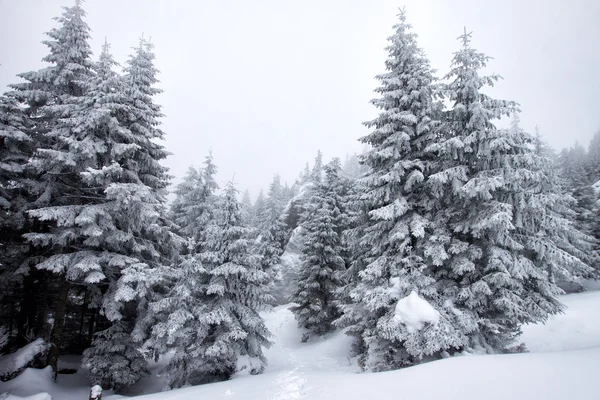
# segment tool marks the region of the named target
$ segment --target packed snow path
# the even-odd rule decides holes
[[[357,373],[357,367],[347,359],[351,341],[342,331],[301,344],[303,331],[297,328],[293,315],[284,305],[264,316],[273,336],[273,346],[265,352],[270,364],[263,374],[255,376],[237,375],[230,381],[135,397],[136,400],[196,400],[200,399],[253,400],[294,400],[299,399],[322,400],[356,400],[373,399],[414,400],[438,398],[467,400],[484,398],[488,400],[527,399],[562,400],[567,398],[580,399],[600,399],[600,389],[596,384],[600,371],[600,290],[568,295],[561,298],[568,308],[565,314],[552,317],[546,325],[525,326],[523,339],[532,353],[509,355],[455,357],[400,370],[383,373]],[[41,370],[27,370],[23,375],[9,382],[0,383],[0,392],[9,391],[15,395],[26,396],[41,392],[50,392],[55,400],[79,400],[86,397],[89,392],[86,382],[85,375],[65,376],[58,385],[52,385]],[[155,376],[138,383],[132,394],[148,393],[161,387],[160,379]],[[107,391],[103,400],[115,400],[124,397],[112,395]]]
[[[307,343],[300,343],[304,331],[298,329],[293,314],[286,308],[290,306],[280,306],[275,309],[273,313],[266,315],[267,324],[274,336],[274,346],[265,353],[269,361],[268,374],[278,373],[273,383],[273,394],[266,398],[274,400],[286,400],[299,399],[306,396],[311,387],[310,377],[316,374],[323,373],[351,368],[349,360],[343,366],[340,362],[347,354],[351,341],[348,337],[342,336],[334,338],[335,345],[326,338],[317,338]]]

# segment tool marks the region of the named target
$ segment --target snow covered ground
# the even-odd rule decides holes
[[[267,323],[275,337],[273,347],[266,352],[270,364],[264,374],[256,376],[235,376],[231,381],[141,396],[135,400],[161,400],[234,399],[255,400],[338,399],[350,400],[379,399],[409,400],[440,398],[447,400],[494,399],[599,399],[600,391],[596,380],[600,373],[600,290],[562,296],[562,300],[568,307],[565,314],[554,317],[545,325],[525,326],[523,339],[532,353],[525,354],[484,356],[462,356],[429,363],[401,370],[382,373],[358,373],[357,367],[347,356],[351,340],[340,332],[319,340],[301,344],[302,330],[298,329],[292,314],[283,305],[266,315]],[[87,398],[89,391],[86,378],[82,374],[62,375],[57,385],[49,383],[48,371],[26,370],[24,374],[12,381],[0,383],[0,391],[23,396],[49,391],[54,400],[77,400]],[[153,376],[133,387],[131,395],[158,390],[161,385],[159,378]],[[115,400],[123,397],[105,392],[104,400]],[[153,368],[156,373],[161,367],[160,363]]]

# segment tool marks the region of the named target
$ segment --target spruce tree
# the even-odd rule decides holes
[[[489,58],[470,46],[471,33],[466,33],[459,38],[464,46],[455,53],[445,92],[453,107],[448,111],[442,137],[428,148],[440,159],[441,169],[430,176],[427,185],[436,197],[433,208],[436,222],[445,226],[440,237],[445,246],[440,252],[441,263],[434,270],[435,287],[442,298],[458,310],[468,325],[459,329],[470,339],[462,346],[492,352],[522,350],[514,345],[522,324],[544,322],[549,316],[563,310],[555,295],[561,291],[551,282],[554,276],[567,277],[591,270],[581,259],[585,236],[573,228],[565,214],[568,210],[563,197],[556,192],[547,170],[547,159],[535,153],[535,139],[516,127],[506,130],[497,129],[493,121],[514,113],[518,106],[513,102],[494,99],[482,93],[482,89],[498,81],[499,75],[479,76],[479,70],[485,67]]]
[[[132,333],[132,338],[136,343],[145,339],[149,334],[154,321],[148,311],[148,303],[156,300],[166,291],[171,281],[170,276],[165,273],[175,260],[183,244],[182,238],[172,233],[172,228],[165,216],[166,190],[170,178],[166,169],[160,163],[168,154],[158,140],[164,138],[164,133],[160,128],[161,107],[154,102],[154,96],[161,91],[155,88],[157,71],[153,64],[154,56],[151,44],[142,39],[129,60],[122,80],[128,113],[118,114],[120,123],[131,132],[136,151],[124,164],[132,172],[125,175],[132,177],[130,182],[111,185],[107,191],[107,195],[115,204],[116,215],[123,216],[122,226],[131,232],[123,237],[129,246],[129,255],[138,261],[124,269],[114,291],[114,300],[120,303],[133,304],[137,306],[133,312],[136,323]],[[115,313],[112,319],[118,319],[119,314]],[[128,320],[130,315],[123,315]]]
[[[130,62],[124,79],[112,72],[114,63],[106,45],[82,96],[73,97],[54,107],[62,115],[56,125],[47,135],[54,139],[51,147],[40,149],[37,164],[52,193],[47,194],[50,204],[29,213],[42,221],[55,221],[50,233],[31,233],[26,236],[37,245],[52,246],[54,253],[37,266],[61,274],[63,281],[58,303],[65,311],[68,294],[68,282],[101,287],[91,293],[101,293],[101,314],[113,325],[94,338],[91,349],[86,353],[85,362],[92,365],[92,377],[103,382],[106,387],[128,385],[143,376],[144,367],[132,369],[125,379],[113,380],[122,373],[122,364],[108,362],[116,351],[124,357],[132,357],[128,364],[140,363],[142,359],[125,328],[133,327],[137,314],[131,304],[138,304],[143,314],[149,275],[155,274],[157,269],[170,261],[177,247],[177,242],[164,219],[165,191],[169,178],[159,161],[168,155],[156,140],[164,136],[158,128],[159,107],[152,102],[152,95],[157,92],[149,86],[156,82],[149,45],[143,42]],[[94,368],[97,362],[106,363],[106,367]]]
[[[229,182],[216,210],[214,222],[208,227],[206,246],[202,253],[188,255],[177,270],[177,283],[164,298],[150,304],[150,310],[159,322],[152,329],[152,335],[144,347],[163,351],[174,350],[174,355],[166,369],[170,388],[229,379],[234,372],[246,369],[253,374],[261,373],[267,363],[261,348],[270,345],[268,338],[270,334],[258,312],[271,300],[264,290],[269,276],[260,270],[259,259],[250,253],[250,243],[247,238],[248,230],[243,224],[235,187]]]
[[[325,180],[313,190],[312,197],[308,200],[301,224],[303,233],[302,262],[299,268],[297,283],[297,289],[292,298],[292,302],[297,303],[291,309],[295,314],[299,326],[308,329],[309,333],[303,337],[303,341],[307,340],[311,334],[324,334],[334,329],[332,322],[339,317],[339,312],[336,306],[335,295],[343,284],[343,277],[345,270],[345,261],[343,257],[342,235],[347,225],[347,216],[340,183],[340,167],[338,158],[325,166]]]
[[[149,305],[149,312],[153,315],[154,323],[152,327],[152,333],[144,344],[144,349],[155,355],[167,354],[171,349],[175,351],[165,370],[168,388],[174,388],[201,383],[206,379],[205,372],[206,362],[205,349],[202,345],[202,335],[207,326],[199,320],[206,317],[203,310],[203,314],[199,314],[199,307],[206,299],[206,287],[208,280],[207,272],[201,265],[198,255],[194,253],[195,245],[191,239],[188,253],[183,258],[177,269],[173,270],[176,280],[175,284],[166,295]]]
[[[322,152],[319,150],[315,159],[315,162],[313,168],[310,173],[310,180],[315,183],[320,183],[322,179],[323,169],[323,161]]]
[[[203,186],[202,182],[201,171],[190,165],[182,180],[176,187],[174,191],[175,197],[171,205],[170,210],[171,218],[179,228],[179,233],[183,236],[190,238],[194,237],[200,229],[198,225],[200,217],[202,213],[203,200]]]
[[[204,232],[206,228],[210,223],[213,217],[213,211],[215,200],[215,193],[218,188],[214,175],[216,174],[217,169],[213,162],[212,152],[205,158],[203,169],[197,169],[193,167],[189,168],[181,183],[176,187],[175,194],[176,196],[171,206],[171,215],[174,222],[178,225],[181,235],[189,240],[191,239],[199,248],[194,251],[200,251],[204,238]]]
[[[277,273],[274,269],[279,262],[280,257],[283,253],[287,240],[288,230],[286,225],[282,218],[282,215],[286,205],[283,196],[283,187],[281,184],[280,177],[277,173],[274,177],[263,205],[259,211],[259,234],[258,253],[261,257],[261,262],[264,271],[269,272],[272,276]]]
[[[432,198],[424,186],[429,174],[435,171],[437,161],[425,152],[426,147],[436,140],[440,105],[434,102],[436,87],[429,62],[417,44],[415,34],[411,32],[404,10],[400,10],[399,21],[394,27],[395,33],[389,38],[387,72],[377,77],[381,84],[377,91],[382,96],[372,102],[380,111],[378,118],[365,124],[374,130],[360,141],[372,147],[364,156],[364,162],[370,170],[359,182],[357,191],[361,196],[350,205],[357,211],[355,222],[359,223],[348,235],[353,238],[351,263],[348,272],[348,285],[339,292],[343,316],[335,322],[339,326],[350,326],[347,332],[355,338],[354,351],[363,367],[376,371],[391,369],[414,364],[426,356],[439,357],[443,351],[463,346],[467,341],[464,330],[472,329],[473,322],[463,320],[437,293],[430,270],[441,264],[438,222],[431,215]],[[397,312],[398,305],[415,297],[439,314],[439,319],[433,323],[424,323],[420,330],[403,323]]]
[[[80,146],[70,132],[65,136],[66,122],[77,113],[77,102],[88,90],[88,83],[92,76],[91,50],[89,44],[89,28],[84,19],[85,13],[81,6],[81,0],[77,0],[73,7],[65,7],[61,17],[56,18],[59,26],[46,33],[49,39],[43,42],[51,51],[43,59],[49,66],[38,71],[27,72],[19,75],[26,82],[10,85],[14,90],[10,95],[22,102],[27,120],[26,124],[31,127],[29,135],[36,141],[37,152],[30,162],[36,175],[37,185],[31,190],[37,197],[30,215],[39,221],[26,238],[35,245],[43,249],[37,250],[44,256],[31,259],[37,269],[48,269],[56,274],[58,290],[53,299],[53,323],[50,335],[51,349],[48,356],[48,362],[52,367],[56,378],[58,354],[62,345],[67,311],[70,281],[84,277],[68,272],[68,266],[74,266],[85,275],[95,266],[86,266],[80,262],[76,244],[80,234],[63,225],[72,223],[75,216],[72,211],[89,202],[95,194],[81,190],[81,178],[79,174],[89,164],[82,156],[82,150],[94,153],[95,149],[84,149],[88,142]],[[69,146],[78,148],[71,154]],[[39,229],[44,229],[44,233],[34,233]],[[76,164],[83,159],[83,166]]]
[[[199,246],[197,250],[199,252],[203,251],[204,246],[207,239],[206,234],[206,229],[214,220],[215,205],[218,200],[216,194],[216,192],[219,188],[215,178],[217,168],[213,162],[212,152],[209,152],[205,159],[202,174],[202,196],[201,201],[199,204],[200,210],[199,217],[197,222],[199,229],[196,235]]]

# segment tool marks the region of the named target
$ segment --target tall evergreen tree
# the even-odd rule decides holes
[[[206,229],[214,221],[215,204],[217,201],[216,192],[219,188],[215,178],[217,168],[213,162],[212,152],[209,152],[205,159],[202,174],[203,185],[201,213],[198,223],[201,228],[197,235],[199,247],[197,251],[203,251],[204,242],[207,240],[206,233]]]
[[[555,297],[560,291],[548,278],[554,276],[568,278],[574,273],[586,273],[590,269],[581,259],[582,253],[578,245],[584,246],[585,236],[573,228],[564,214],[569,209],[561,195],[556,193],[547,171],[547,158],[535,154],[535,139],[520,129],[500,130],[495,127],[494,120],[516,112],[515,102],[492,99],[480,91],[498,80],[499,76],[480,76],[479,71],[485,67],[489,58],[470,47],[471,33],[466,33],[459,38],[464,46],[455,54],[445,90],[452,107],[447,114],[444,133],[438,142],[429,147],[440,159],[441,169],[429,177],[428,186],[438,199],[434,203],[435,220],[448,228],[440,234],[445,248],[440,251],[442,263],[434,270],[435,287],[443,299],[460,311],[463,320],[468,321],[461,333],[469,337],[467,346],[493,352],[512,350],[523,323],[544,322],[550,315],[562,311],[562,306]]]
[[[92,75],[91,50],[89,44],[89,28],[84,19],[85,13],[81,6],[81,1],[77,0],[73,7],[65,7],[62,16],[57,18],[59,25],[47,33],[49,39],[44,42],[51,52],[43,59],[49,66],[38,71],[27,72],[19,75],[25,82],[13,85],[13,97],[23,102],[31,131],[30,136],[34,138],[40,148],[31,162],[38,176],[37,197],[34,210],[29,214],[41,222],[32,230],[43,229],[49,232],[27,234],[27,239],[36,245],[45,247],[42,259],[32,259],[37,269],[47,269],[56,273],[58,290],[53,301],[53,322],[50,336],[51,348],[47,361],[53,367],[55,379],[59,350],[62,345],[68,301],[69,281],[76,279],[67,271],[66,264],[77,265],[78,269],[88,269],[76,261],[77,247],[76,242],[81,237],[77,232],[72,238],[73,230],[62,225],[71,223],[73,214],[66,211],[71,206],[77,207],[89,202],[86,196],[94,197],[95,193],[85,193],[80,187],[81,178],[79,174],[88,165],[86,159],[83,166],[77,164],[81,159],[81,152],[86,143],[79,147],[70,131],[65,137],[65,120],[71,119],[76,112],[78,99],[86,94],[88,82]],[[78,147],[78,154],[70,154],[69,146]]]
[[[363,367],[377,371],[396,368],[416,363],[425,356],[435,356],[454,347],[459,348],[467,342],[463,332],[466,322],[446,304],[436,291],[430,270],[441,263],[438,234],[439,228],[430,211],[432,199],[423,184],[436,167],[435,158],[428,155],[424,149],[436,139],[440,106],[434,102],[435,87],[431,68],[407,22],[405,12],[401,9],[394,35],[389,38],[387,72],[376,77],[382,84],[376,91],[382,95],[372,103],[381,110],[378,118],[365,124],[374,131],[361,140],[372,147],[363,157],[369,172],[359,182],[360,201],[364,216],[356,215],[361,224],[350,233],[355,240],[349,275],[350,283],[341,292],[343,316],[335,323],[340,326],[350,325],[348,333],[356,338],[355,350]],[[439,314],[440,319],[417,330],[405,325],[397,312],[398,305],[416,295],[421,303],[425,302]]]
[[[98,148],[106,149],[106,153],[81,174],[91,187],[100,187],[105,195],[75,218],[75,227],[82,227],[84,232],[90,232],[91,239],[86,239],[88,264],[95,267],[96,279],[109,284],[103,297],[101,313],[110,321],[111,326],[95,336],[92,347],[85,352],[84,362],[90,366],[90,376],[98,383],[117,389],[135,382],[146,373],[145,364],[131,336],[131,331],[137,319],[144,320],[148,302],[152,297],[153,283],[157,281],[163,266],[171,263],[181,243],[179,238],[172,234],[169,224],[165,219],[165,195],[169,177],[160,162],[168,154],[156,140],[164,137],[159,128],[160,107],[154,103],[152,96],[159,92],[151,87],[156,81],[151,46],[143,40],[130,60],[123,79],[117,79],[107,66],[110,59],[105,46],[99,65],[97,90],[91,90],[100,98],[90,102],[91,108],[108,104],[108,109],[86,111],[85,115],[97,116],[98,120],[86,122],[84,126],[97,126]],[[110,362],[117,356],[120,362]],[[88,128],[87,134],[95,132]]]

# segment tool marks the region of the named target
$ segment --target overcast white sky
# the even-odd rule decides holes
[[[504,77],[491,94],[521,103],[523,128],[531,130],[538,124],[547,141],[556,149],[572,145],[576,140],[585,145],[600,126],[600,0],[302,0],[87,0],[84,5],[93,37],[92,47],[97,55],[106,36],[118,61],[123,64],[142,33],[154,42],[159,70],[163,93],[157,100],[163,107],[167,149],[174,154],[166,162],[174,176],[181,177],[189,164],[199,164],[211,148],[223,183],[234,175],[239,187],[256,195],[260,187],[266,188],[275,171],[291,184],[306,162],[321,149],[327,159],[360,150],[357,138],[367,133],[361,123],[377,115],[370,103],[376,83],[373,77],[384,69],[386,38],[391,34],[398,7],[404,5],[419,40],[440,75],[446,72],[464,26],[474,33],[474,46],[493,57],[489,70]],[[15,80],[16,73],[40,68],[47,49],[41,42],[61,11],[60,5],[72,5],[72,0],[0,0],[0,91]]]

